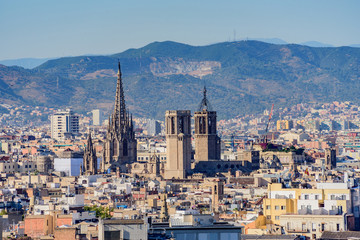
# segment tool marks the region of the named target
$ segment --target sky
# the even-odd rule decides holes
[[[165,41],[169,40],[199,46],[220,42],[237,40],[249,38],[279,38],[290,43],[300,43],[308,41],[317,41],[338,46],[343,46],[353,44],[360,44],[360,1],[356,0],[228,0],[219,1],[203,0],[73,0],[0,0],[0,60],[22,58],[39,58],[73,56],[92,54],[111,54],[118,53],[130,48],[139,48],[155,41]]]

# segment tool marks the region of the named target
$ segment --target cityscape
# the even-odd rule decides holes
[[[0,239],[45,240],[205,240],[287,239],[292,240],[341,240],[360,239],[360,45],[353,42],[359,39],[352,20],[358,17],[356,0],[342,5],[335,1],[317,3],[276,0],[271,4],[259,1],[242,1],[221,5],[212,1],[206,4],[186,2],[128,3],[86,3],[82,0],[69,7],[69,3],[52,4],[43,2],[37,10],[32,3],[24,1],[17,3],[0,3],[4,10],[2,19],[13,20],[8,26],[0,26],[8,35],[1,40],[5,47],[0,56]],[[220,26],[232,26],[230,19],[245,20],[258,32],[243,29],[241,34],[253,34],[254,38],[238,37],[235,26],[226,42],[208,33],[211,24],[217,34],[223,33]],[[50,37],[36,44],[29,38],[26,49],[16,43],[18,37],[15,25],[29,36]],[[284,24],[288,20],[293,24],[314,25],[315,31],[305,37],[326,42],[305,41],[303,28],[289,30]],[[40,16],[48,18],[48,23],[41,19],[41,27],[33,25],[34,34],[24,30]],[[289,10],[304,16],[305,12],[317,13],[307,19],[293,18]],[[22,29],[11,15],[16,9],[18,18],[25,21]],[[267,28],[285,38],[268,38]],[[59,32],[52,26],[59,27],[61,43],[50,41]],[[114,36],[114,43],[96,38],[102,34],[106,37]],[[113,20],[117,21],[109,36],[106,27]],[[249,20],[250,16],[263,22],[265,28]],[[21,15],[25,8],[29,9],[29,19]],[[122,7],[123,15],[110,16]],[[271,19],[266,18],[267,9],[274,12]],[[338,20],[329,14],[333,10],[340,16]],[[98,14],[95,21],[84,14]],[[103,44],[91,44],[91,37]],[[334,29],[316,34],[329,26]],[[341,38],[331,34],[345,32]],[[189,20],[183,14],[184,9],[188,10]],[[115,33],[117,23],[122,35]],[[251,15],[246,9],[259,10]],[[125,17],[130,19],[126,24],[121,21]],[[280,20],[284,25],[273,27]],[[187,31],[194,36],[185,38]]]

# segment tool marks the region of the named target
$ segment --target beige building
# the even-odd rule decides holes
[[[139,176],[151,177],[151,178],[155,177],[164,176],[165,171],[166,159],[166,154],[164,153],[153,153],[148,152],[144,153],[138,153],[138,161],[136,162],[131,164],[131,172],[132,174],[136,174]]]
[[[171,110],[166,112],[165,118],[166,128],[167,157],[167,162],[165,170],[165,179],[170,179],[174,178],[179,179],[185,179],[188,173],[191,168],[191,153],[192,149],[191,142],[191,119],[190,110]]]
[[[217,124],[216,111],[212,111],[210,108],[210,105],[206,97],[206,88],[203,89],[204,96],[200,105],[199,110],[194,113],[195,127],[195,161],[200,161],[219,160],[221,151],[220,150],[220,139],[217,135]]]
[[[311,239],[319,239],[324,231],[337,232],[347,231],[346,220],[347,216],[343,214],[335,215],[316,215],[312,214],[302,215],[286,214],[279,216],[281,226],[284,226],[285,230],[288,234],[299,234],[307,237]]]
[[[325,151],[325,164],[328,169],[331,169],[336,168],[336,150],[332,148],[326,148]]]
[[[19,162],[8,160],[6,161],[1,161],[0,164],[0,172],[3,173],[13,173],[18,172],[23,173],[32,172],[36,170],[37,168],[37,163],[34,161],[29,161]]]

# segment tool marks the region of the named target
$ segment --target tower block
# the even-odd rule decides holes
[[[191,116],[189,110],[175,110],[173,111],[166,111],[165,119],[166,127],[167,158],[165,173],[165,179],[184,179],[187,175],[191,168],[191,153],[192,149],[191,142]]]

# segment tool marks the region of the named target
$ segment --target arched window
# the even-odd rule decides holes
[[[128,144],[126,138],[123,142],[123,156],[128,156]]]

